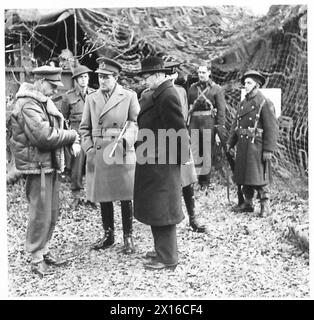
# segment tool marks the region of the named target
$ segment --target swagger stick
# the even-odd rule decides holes
[[[110,158],[112,158],[115,151],[117,147],[119,142],[122,138],[123,134],[125,133],[128,122],[129,121],[126,121],[121,132],[120,133],[115,143],[114,144],[112,149],[109,155]]]

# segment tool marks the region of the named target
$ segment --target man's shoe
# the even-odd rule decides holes
[[[124,254],[131,254],[135,252],[135,247],[133,241],[132,235],[126,235],[128,236],[124,236],[124,246],[123,250]]]
[[[245,202],[240,205],[239,205],[234,208],[233,207],[233,211],[238,213],[239,212],[254,212],[254,208],[253,204],[252,204]]]
[[[31,271],[36,274],[40,276],[42,278],[47,275],[49,275],[53,274],[53,272],[46,263],[45,261],[41,261],[37,263],[31,263]]]
[[[147,259],[155,259],[157,258],[157,254],[156,251],[148,251],[145,255],[144,257]]]
[[[44,260],[44,262],[48,265],[60,266],[63,265],[67,264],[69,262],[65,259],[60,259],[54,256],[49,252],[43,256]]]
[[[203,233],[206,231],[206,226],[199,223],[197,219],[196,220],[195,216],[190,216],[189,222],[190,220],[190,226],[194,232]]]
[[[165,264],[154,259],[152,261],[144,264],[144,267],[149,270],[159,270],[166,269],[175,270],[175,269],[177,266],[177,264]]]
[[[106,230],[105,233],[104,237],[99,240],[94,244],[91,247],[91,249],[96,250],[105,249],[113,245],[114,243],[114,234],[113,230],[109,229],[110,230]]]
[[[87,206],[91,207],[93,209],[97,209],[97,204],[94,203],[88,200],[86,200],[84,204]]]
[[[71,204],[71,208],[74,210],[77,210],[80,203],[80,199],[79,198],[75,198],[72,202]]]
[[[270,215],[271,213],[270,205],[268,200],[261,200],[261,209],[258,215],[260,217],[266,217]]]

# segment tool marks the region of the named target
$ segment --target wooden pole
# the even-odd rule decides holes
[[[74,8],[74,57],[76,60],[77,56],[77,20],[76,11]]]
[[[23,40],[22,31],[20,34],[20,67],[23,67]],[[20,76],[19,77],[20,83],[24,82],[25,80],[24,70],[20,72]]]

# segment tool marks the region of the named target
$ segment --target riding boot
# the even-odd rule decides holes
[[[102,202],[100,203],[101,209],[101,213],[102,221],[104,232],[104,236],[93,245],[92,244],[92,249],[97,250],[101,249],[105,249],[111,246],[114,242],[114,216],[113,203],[111,202]]]
[[[261,205],[261,209],[259,215],[259,217],[266,217],[270,215],[271,213],[271,211],[269,201],[268,199],[261,199],[260,203]]]
[[[133,214],[132,201],[128,200],[126,201],[121,201],[122,224],[123,228],[124,247],[123,252],[126,254],[131,254],[131,253],[135,252],[135,249],[132,236],[133,230],[132,226],[133,218]]]
[[[187,212],[189,217],[189,223],[193,231],[202,233],[205,232],[206,228],[205,226],[200,224],[197,220],[197,219],[195,215],[195,207],[194,192],[193,185],[191,184],[182,188],[184,200],[186,205]]]
[[[241,185],[237,185],[238,191],[237,189],[238,202],[238,206],[242,205],[245,202],[244,197],[242,190],[242,189]]]

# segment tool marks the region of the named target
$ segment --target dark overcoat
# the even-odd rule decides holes
[[[103,94],[100,89],[86,96],[86,99],[80,127],[80,131],[83,141],[83,148],[86,153],[86,187],[87,199],[93,202],[106,202],[118,200],[132,200],[133,196],[134,174],[136,158],[134,146],[137,135],[137,127],[136,120],[140,109],[137,97],[134,91],[128,90],[117,84],[108,101],[105,101]],[[128,122],[123,138],[126,143],[124,152],[123,149],[123,143],[119,143],[113,158],[109,158],[109,155],[126,122]]]
[[[137,160],[135,174],[134,197],[134,215],[136,219],[143,223],[154,226],[164,226],[177,224],[184,219],[181,202],[181,191],[180,164],[188,161],[188,153],[184,152],[187,157],[180,157],[180,151],[181,147],[188,150],[189,139],[183,116],[181,111],[180,100],[177,92],[170,80],[166,80],[153,92],[144,93],[140,100],[141,109],[138,116],[139,136],[140,138],[142,130],[147,129],[154,133],[155,141],[155,149],[153,152],[147,151],[147,158],[150,163],[140,163],[139,154],[139,150],[144,142],[139,139],[137,142]],[[163,164],[158,164],[158,156],[162,153],[171,153],[170,150],[161,150],[167,147],[158,143],[158,129],[174,130],[184,132],[186,138],[177,144],[178,151],[177,164],[170,164],[170,160]]]
[[[276,146],[278,135],[278,123],[275,114],[273,103],[268,99],[257,89],[253,94],[249,94],[241,102],[237,111],[235,122],[232,126],[233,129],[228,140],[228,142],[231,148],[236,145],[236,154],[234,175],[234,179],[237,184],[244,185],[261,186],[269,184],[271,177],[270,163],[266,164],[262,158],[263,151],[273,152]],[[253,140],[253,129],[247,128],[253,128],[257,117],[257,134]],[[257,116],[260,110],[260,117]]]

